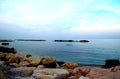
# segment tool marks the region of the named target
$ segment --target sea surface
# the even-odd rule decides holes
[[[106,62],[103,62],[107,59],[119,59],[120,61],[120,39],[87,39],[91,42],[84,43],[80,42],[54,42],[54,40],[40,41],[20,41],[10,42],[10,45],[7,47],[12,47],[16,48],[18,52],[29,54],[43,56],[51,56],[55,58],[56,60],[61,61],[71,61],[82,64],[97,64],[102,65]]]

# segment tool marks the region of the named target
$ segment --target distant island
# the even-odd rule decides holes
[[[47,40],[42,40],[30,39],[15,39],[18,41],[45,41]]]
[[[87,40],[53,40],[56,42],[90,42]]]
[[[14,42],[14,40],[12,40],[0,39],[0,42]]]

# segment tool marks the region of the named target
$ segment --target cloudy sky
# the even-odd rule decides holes
[[[120,0],[0,0],[0,37],[1,39],[8,38],[26,38],[45,39],[71,39],[90,38],[120,38]]]

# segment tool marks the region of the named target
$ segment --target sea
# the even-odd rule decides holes
[[[108,59],[116,59],[120,60],[120,39],[87,39],[91,42],[82,43],[84,42],[54,42],[54,40],[38,41],[20,41],[10,42],[10,45],[8,47],[12,48],[13,47],[19,52],[23,53],[45,57],[46,56],[50,56],[54,58],[58,61],[62,61],[66,62],[68,61],[75,62],[81,64],[92,64],[103,65],[105,64],[105,60]]]

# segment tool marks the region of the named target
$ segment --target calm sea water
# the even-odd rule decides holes
[[[102,65],[106,59],[119,59],[120,61],[120,39],[89,39],[90,42],[86,43],[76,42],[54,42],[53,40],[41,41],[19,41],[11,42],[9,47],[13,47],[17,49],[18,52],[29,53],[33,55],[46,56],[51,56],[55,58],[60,61],[72,61],[77,63],[88,64],[100,64]]]

